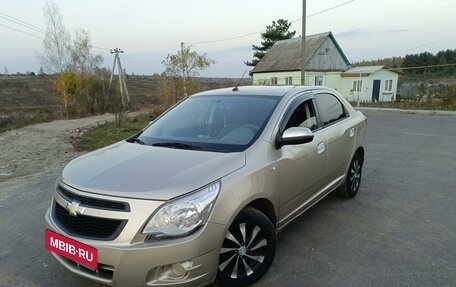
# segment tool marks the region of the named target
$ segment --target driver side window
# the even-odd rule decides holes
[[[312,100],[308,99],[310,100],[305,101],[298,106],[293,112],[290,117],[285,127],[285,130],[291,127],[304,127],[308,128],[313,131],[317,129],[317,121],[315,111]]]

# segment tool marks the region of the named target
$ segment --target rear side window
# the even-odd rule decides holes
[[[347,115],[343,106],[339,100],[333,95],[329,94],[318,94],[316,97],[316,101],[319,109],[322,115],[323,125],[327,125],[346,117]]]

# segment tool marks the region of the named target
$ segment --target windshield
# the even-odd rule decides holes
[[[234,96],[194,96],[185,100],[150,125],[138,138],[137,142],[150,145],[172,148],[202,150],[224,152],[243,151],[258,138],[279,100],[279,97],[263,96]]]

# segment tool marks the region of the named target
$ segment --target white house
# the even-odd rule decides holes
[[[306,36],[305,63],[306,72],[305,85],[320,85],[329,87],[338,91],[350,101],[390,101],[395,99],[397,87],[398,74],[384,69],[383,66],[353,67],[350,63],[331,32]],[[302,52],[301,54],[302,41],[300,37],[276,42],[259,62],[252,71],[253,77],[253,84],[274,85],[296,85],[301,83]]]
[[[335,39],[331,32],[328,32],[319,34],[306,36],[305,64],[306,70],[306,74],[305,85],[323,85],[335,88],[339,82],[340,74],[350,68],[350,63]],[[284,84],[288,85],[301,83],[302,52],[302,42],[300,37],[276,42],[252,70],[254,84]]]

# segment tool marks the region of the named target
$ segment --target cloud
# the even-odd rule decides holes
[[[390,30],[385,30],[381,32],[390,33],[403,33],[412,31],[412,29],[394,29]]]
[[[339,33],[335,33],[336,40],[338,38],[346,38],[367,37],[375,35],[377,36],[380,34],[402,33],[407,33],[413,31],[412,29],[398,29],[382,30],[376,31],[361,29],[353,29],[355,30],[350,30],[343,32]]]
[[[353,29],[355,30],[350,30],[343,32],[339,33],[335,33],[336,40],[338,38],[348,38],[364,36],[364,35],[372,33],[370,31],[361,29]]]

